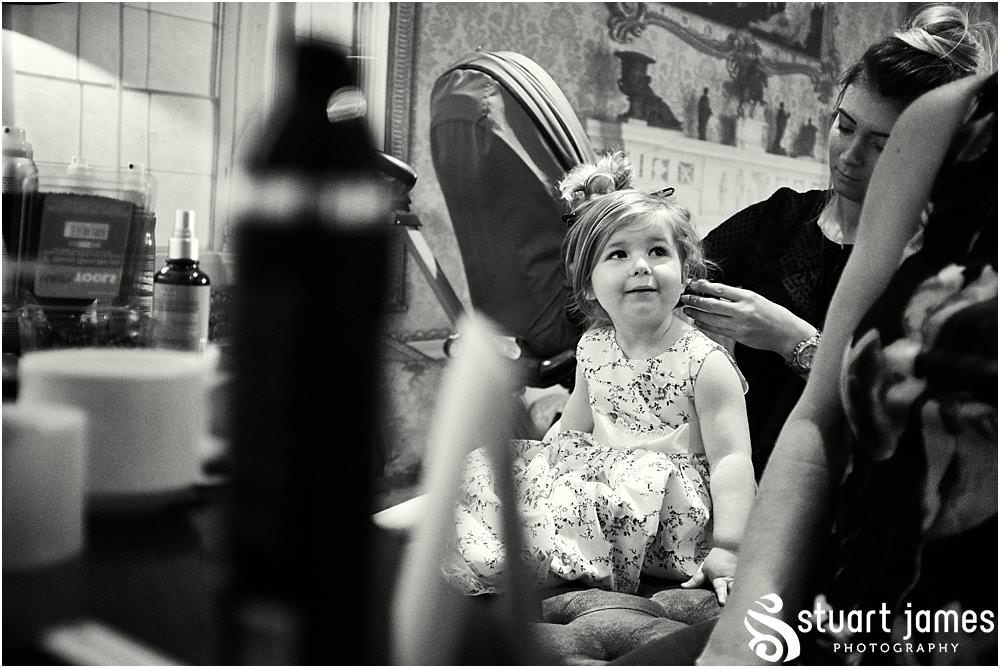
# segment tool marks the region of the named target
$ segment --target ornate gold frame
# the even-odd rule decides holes
[[[385,146],[386,152],[404,161],[409,160],[412,119],[414,41],[416,29],[417,3],[409,2],[392,3],[390,8],[388,62],[388,87],[386,103]],[[390,265],[391,271],[386,305],[389,311],[398,312],[407,310],[406,291],[406,251],[400,235],[394,233],[390,245]]]
[[[735,31],[722,40],[711,39],[688,28],[668,16],[650,9],[648,3],[636,2],[614,2],[606,4],[609,10],[608,26],[610,38],[625,45],[642,34],[648,26],[655,26],[666,30],[701,52],[720,58],[730,59],[734,56],[733,38]],[[771,75],[802,74],[808,75],[821,102],[830,101],[839,72],[839,58],[829,41],[830,25],[824,25],[823,48],[824,57],[820,60],[801,55],[789,60],[765,57],[761,59],[764,74]],[[830,22],[829,11],[825,21]]]
[[[414,42],[417,12],[417,3],[408,2],[392,3],[390,8],[389,65],[389,88],[387,97],[385,145],[387,152],[400,159],[406,161],[409,155],[412,119],[413,75]]]

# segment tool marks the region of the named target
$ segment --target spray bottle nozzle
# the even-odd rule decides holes
[[[194,231],[195,215],[195,211],[191,210],[182,210],[178,209],[175,214],[175,222],[172,236],[182,238],[189,238],[193,237]]]
[[[193,260],[198,260],[198,239],[194,236],[195,224],[195,211],[177,209],[175,215],[175,222],[168,249],[168,257],[175,258],[185,258]]]

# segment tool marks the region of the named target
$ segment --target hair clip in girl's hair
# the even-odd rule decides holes
[[[666,198],[672,196],[676,190],[672,187],[667,187],[648,194],[652,197]]]
[[[602,195],[611,193],[616,190],[616,184],[613,176],[603,171],[599,171],[590,175],[585,182],[584,187],[589,196]]]

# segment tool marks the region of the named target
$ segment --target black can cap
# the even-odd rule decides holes
[[[366,118],[367,113],[364,96],[357,84],[358,76],[356,68],[346,54],[332,46],[312,41],[301,41],[293,46],[295,56],[289,59],[293,71],[283,74],[292,78],[294,85],[286,88],[288,92],[278,101],[256,147],[249,152],[246,165],[250,172],[281,171],[300,171],[311,175],[347,172],[357,174],[374,170],[375,151]]]

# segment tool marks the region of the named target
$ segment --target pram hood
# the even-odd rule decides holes
[[[573,166],[596,159],[588,137],[564,94],[541,67],[522,55],[510,52],[479,52],[460,60],[436,80],[431,97],[431,156],[458,242],[474,308],[492,318],[506,334],[517,337],[534,356],[549,356],[574,347],[580,332],[564,312],[568,292],[559,251],[566,231],[561,215],[564,211],[555,184]]]

